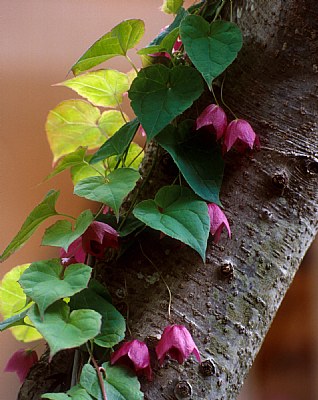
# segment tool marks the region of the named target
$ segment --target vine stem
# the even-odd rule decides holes
[[[76,221],[76,218],[70,215],[62,213],[58,213],[57,215],[59,216],[66,217],[75,221]]]
[[[217,19],[224,6],[227,1],[228,0],[223,0],[221,4],[217,10],[214,17],[213,22]]]
[[[225,76],[224,76],[221,86],[221,100],[222,102],[225,106],[231,113],[234,117],[236,119],[238,119],[236,115],[232,110],[225,102],[223,96],[223,88],[225,80]]]
[[[84,159],[84,164],[85,164],[93,169],[100,175],[103,177],[104,177],[106,176],[95,167],[91,164],[90,164],[86,161]]]
[[[156,270],[159,273],[160,277],[162,280],[167,289],[169,295],[168,312],[168,316],[170,322],[171,320],[171,309],[172,299],[172,295],[171,291],[169,287],[158,268],[154,263],[145,253],[140,242],[139,243],[139,244],[141,252],[143,255],[151,264]]]
[[[145,178],[142,183],[138,189],[135,193],[131,202],[131,204],[125,216],[119,226],[118,228],[119,232],[120,230],[124,224],[127,218],[131,212],[135,204],[137,198],[140,192],[143,188],[144,186],[147,182],[150,176],[157,161],[158,155],[158,149],[157,147],[156,152],[153,161],[153,162]]]
[[[125,57],[127,60],[131,65],[137,74],[138,74],[138,70],[134,63],[133,62],[127,54],[126,53]]]
[[[93,355],[92,351],[86,342],[86,346],[90,355],[90,358],[93,364],[97,374],[99,383],[101,389],[102,395],[103,400],[107,400],[107,396],[103,378],[102,374],[98,365]]]
[[[218,107],[219,105],[219,103],[216,97],[215,93],[213,89],[213,87],[211,84],[211,91],[215,101],[217,105]]]
[[[127,167],[130,167],[133,163],[142,153],[143,152],[144,152],[146,144],[146,142],[140,151],[133,159],[129,164]]]

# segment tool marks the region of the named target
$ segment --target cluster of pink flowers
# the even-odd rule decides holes
[[[199,363],[200,361],[200,355],[191,335],[184,325],[170,325],[165,328],[161,337],[155,349],[159,364],[162,365],[167,355],[181,364],[193,353]],[[111,355],[111,365],[119,362],[133,368],[137,374],[144,374],[148,380],[152,380],[152,371],[150,363],[150,357],[148,348],[145,343],[135,339],[125,343]]]
[[[60,255],[62,264],[65,266],[76,263],[85,263],[87,254],[93,255],[97,258],[102,258],[106,249],[109,248],[119,249],[119,244],[118,237],[119,235],[117,231],[109,225],[105,223],[97,221],[93,221],[84,233],[70,245],[67,251],[61,248]]]
[[[223,152],[229,152],[233,146],[237,151],[241,152],[248,148],[252,149],[259,146],[259,141],[258,137],[251,126],[246,120],[240,119],[236,119],[228,123],[226,114],[222,108],[214,103],[205,108],[196,120],[196,131],[204,127],[216,135],[216,139],[219,140],[223,139]],[[224,227],[227,229],[228,235],[231,238],[231,232],[228,220],[220,207],[213,203],[207,204],[210,220],[210,232],[214,237],[214,241],[218,242],[220,238],[221,232]]]
[[[216,139],[219,140],[223,137],[223,149],[227,152],[234,146],[239,151],[243,151],[247,148],[253,149],[254,147],[258,147],[259,143],[258,137],[249,123],[243,119],[235,119],[228,124],[227,117],[223,109],[219,106],[215,104],[208,105],[199,116],[196,121],[196,128],[197,130],[203,127],[206,127],[216,134]]]

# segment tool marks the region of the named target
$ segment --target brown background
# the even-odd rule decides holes
[[[57,210],[76,216],[84,209],[92,205],[72,195],[72,184],[67,173],[48,182],[41,183],[51,170],[52,156],[45,136],[44,125],[48,111],[64,99],[74,97],[71,90],[50,85],[64,80],[70,67],[91,44],[123,19],[140,18],[145,21],[147,32],[141,44],[146,44],[171,18],[158,11],[162,0],[123,0],[119,1],[103,0],[2,0],[1,5],[1,107],[0,208],[0,251],[2,251],[19,229],[27,215],[42,199],[49,189],[62,189]],[[240,400],[313,400],[318,398],[316,378],[317,374],[317,313],[314,306],[317,302],[316,285],[318,278],[315,266],[316,262],[315,249],[308,258],[307,265],[299,275],[278,318],[280,324],[274,329],[265,345],[265,350],[260,355]],[[9,331],[0,335],[0,400],[15,400],[20,383],[14,374],[2,372],[7,359],[21,344],[15,341]],[[24,263],[54,257],[57,253],[55,249],[39,246],[44,225],[27,245],[1,265],[0,277],[14,266]],[[130,69],[125,60],[116,59],[107,63],[108,67],[126,71]]]

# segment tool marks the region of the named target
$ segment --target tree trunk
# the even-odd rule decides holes
[[[172,323],[184,324],[189,328],[200,351],[203,361],[201,366],[191,358],[181,366],[173,361],[166,361],[162,368],[155,366],[155,379],[151,382],[141,381],[146,400],[187,399],[225,400],[235,399],[249,370],[281,302],[305,253],[317,233],[318,210],[317,181],[318,173],[317,136],[318,86],[318,6],[315,0],[236,0],[233,14],[244,33],[244,47],[226,77],[224,88],[224,99],[237,116],[249,120],[260,137],[261,150],[251,155],[227,155],[225,176],[221,199],[229,217],[233,236],[231,240],[222,236],[219,246],[209,241],[205,265],[192,250],[181,246],[175,248],[167,238],[157,242],[150,237],[142,239],[117,266],[99,265],[116,301],[125,304],[131,336],[148,342],[153,347],[165,326]],[[151,188],[167,177],[170,163],[161,162],[153,174]],[[169,293],[167,286],[172,293],[171,318],[168,313]],[[144,191],[143,197],[148,197],[149,185]],[[18,397],[32,399],[41,397]]]

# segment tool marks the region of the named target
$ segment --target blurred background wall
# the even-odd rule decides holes
[[[0,111],[1,115],[0,202],[0,248],[1,252],[17,232],[28,214],[43,198],[50,188],[61,189],[61,195],[57,205],[59,211],[77,216],[82,210],[90,206],[85,204],[85,200],[73,197],[71,181],[67,173],[61,175],[48,182],[43,183],[44,178],[51,172],[52,157],[46,138],[44,128],[47,112],[63,100],[74,97],[70,89],[50,86],[65,80],[70,67],[91,44],[123,19],[138,18],[145,20],[146,33],[139,47],[146,44],[172,19],[159,11],[161,0],[123,0],[119,1],[105,0],[1,0],[1,44],[0,48],[1,88]],[[318,398],[317,384],[314,378],[317,374],[317,313],[314,306],[318,300],[315,288],[318,278],[315,266],[318,251],[316,246],[307,257],[307,262],[299,273],[268,338],[239,400],[313,400]],[[0,400],[15,400],[20,385],[16,375],[2,372],[6,361],[15,350],[24,346],[14,339],[9,331],[0,334]],[[20,264],[57,256],[56,250],[40,246],[41,237],[47,225],[43,225],[23,248],[1,265],[0,278],[13,267]],[[126,61],[118,58],[107,63],[107,67],[126,71],[130,69]]]

